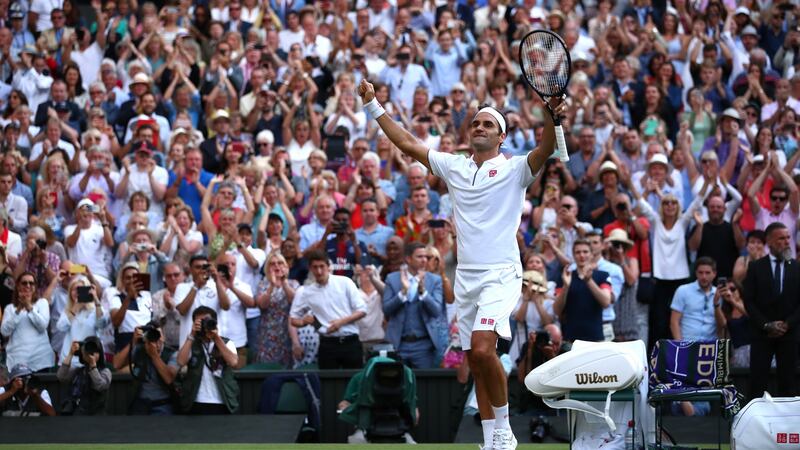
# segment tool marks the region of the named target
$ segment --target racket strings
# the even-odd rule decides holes
[[[522,44],[521,61],[524,73],[530,83],[541,95],[550,96],[560,95],[564,90],[569,79],[569,60],[563,43],[555,36],[548,33],[534,33],[526,37]]]

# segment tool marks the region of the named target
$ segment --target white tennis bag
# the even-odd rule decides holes
[[[773,398],[766,392],[763,397],[754,399],[747,404],[735,417],[732,425],[731,438],[731,450],[765,450],[800,449],[800,397],[793,397]]]
[[[546,405],[556,409],[569,409],[584,413],[576,415],[574,427],[576,440],[583,434],[597,436],[624,435],[630,418],[634,417],[636,426],[637,442],[642,443],[646,434],[646,442],[653,442],[654,418],[652,409],[647,404],[648,382],[647,378],[648,368],[645,343],[641,341],[619,343],[574,341],[571,351],[560,355],[532,370],[525,378],[525,385],[532,392],[541,397]],[[609,391],[605,402],[584,402],[568,398],[570,391]],[[636,390],[635,411],[630,403],[611,403],[611,394],[632,387]]]

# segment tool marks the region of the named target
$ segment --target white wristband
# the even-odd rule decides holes
[[[377,99],[373,98],[374,99],[364,105],[364,109],[375,119],[377,119],[381,116],[386,113],[385,109],[378,103]]]

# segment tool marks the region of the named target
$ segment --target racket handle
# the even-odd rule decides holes
[[[561,124],[555,126],[556,147],[554,155],[559,158],[563,162],[569,161],[569,156],[567,150],[563,128]]]

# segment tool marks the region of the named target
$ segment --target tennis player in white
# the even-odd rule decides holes
[[[510,314],[519,299],[522,282],[522,269],[516,235],[520,222],[525,192],[545,162],[554,153],[555,133],[552,117],[546,113],[546,124],[540,145],[526,156],[507,159],[498,149],[506,136],[506,121],[501,113],[490,107],[481,108],[470,123],[470,144],[474,154],[471,158],[432,151],[422,142],[390,118],[375,98],[373,85],[363,79],[357,89],[366,109],[378,123],[388,138],[402,151],[423,164],[446,182],[452,199],[456,230],[458,263],[455,284],[459,334],[463,349],[467,351],[469,366],[474,376],[477,399],[483,427],[484,441],[483,450],[513,450],[518,445],[509,425],[507,379],[496,352],[498,336],[510,341]],[[552,98],[549,105],[554,114],[561,114],[565,108],[561,98]]]

